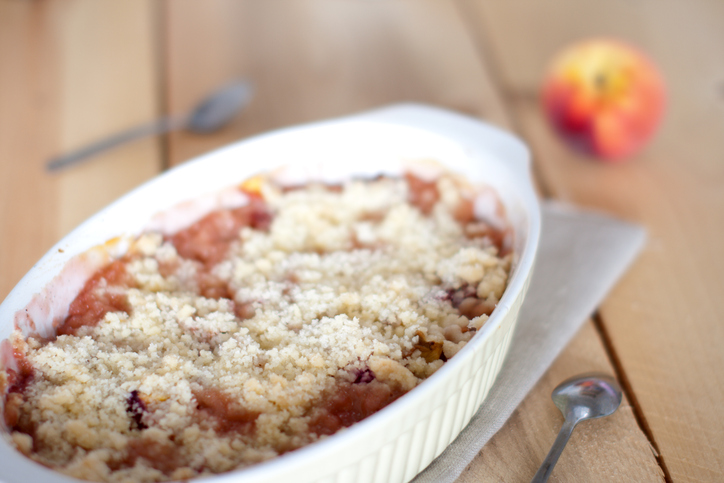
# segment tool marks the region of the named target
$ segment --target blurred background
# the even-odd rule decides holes
[[[349,114],[398,102],[419,102],[456,110],[514,131],[531,146],[541,196],[570,202],[646,225],[649,243],[638,262],[547,376],[549,384],[583,367],[614,371],[625,385],[629,406],[602,435],[582,431],[559,463],[561,481],[724,481],[724,303],[720,294],[724,279],[724,3],[719,0],[505,0],[0,0],[0,300],[50,247],[83,220],[124,193],[166,169],[222,145],[275,128]],[[572,150],[550,127],[539,99],[547,67],[559,51],[581,40],[599,37],[621,39],[639,48],[660,70],[667,88],[665,117],[655,137],[642,151],[621,163],[605,163]],[[182,115],[220,86],[241,78],[254,84],[253,97],[234,120],[219,132],[205,135],[177,132],[133,142],[57,173],[46,172],[47,160],[118,132],[169,115]],[[463,477],[473,481],[516,481],[537,468],[560,423],[544,380]]]

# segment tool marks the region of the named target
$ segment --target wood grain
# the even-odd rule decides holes
[[[153,10],[149,0],[133,0],[129,2],[97,2],[85,0],[65,3],[58,17],[58,43],[63,67],[60,73],[60,152],[65,152],[131,127],[154,120],[159,116]],[[158,140],[151,138],[142,140],[114,149],[57,176],[59,188],[59,228],[61,236],[99,209],[159,172],[161,167]]]
[[[206,92],[236,76],[251,79],[258,88],[252,104],[227,131],[204,138],[183,133],[171,136],[169,147],[173,164],[237,138],[295,123],[342,115],[390,103],[412,101],[435,104],[472,114],[505,127],[511,124],[503,98],[496,92],[488,66],[482,60],[462,16],[453,3],[420,0],[379,2],[322,0],[312,1],[228,1],[200,2],[177,0],[166,3],[167,15],[169,107],[172,112],[185,112]],[[518,422],[511,422],[480,455],[460,481],[474,481],[468,474],[491,481],[528,481],[557,433],[561,417],[550,401],[550,388],[563,378],[589,368],[611,369],[597,334],[588,327],[571,345],[572,356],[565,356],[531,395],[516,416]],[[598,438],[599,426],[582,427],[555,473],[565,481],[574,481],[582,475],[616,481],[615,475],[630,474],[641,477],[639,481],[660,481],[660,471],[645,438],[627,408],[605,424],[606,444],[601,448]],[[587,455],[597,460],[580,466]]]
[[[555,197],[603,210],[647,225],[650,241],[640,260],[601,308],[601,319],[613,352],[635,398],[640,417],[658,449],[672,481],[724,481],[724,412],[720,403],[724,396],[724,329],[724,301],[719,293],[724,285],[724,257],[720,254],[724,241],[724,135],[724,61],[720,46],[724,45],[724,3],[711,1],[682,2],[670,1],[610,2],[576,2],[560,0],[544,4],[520,0],[504,3],[467,1],[494,58],[510,101],[515,105],[515,118],[537,154],[538,167],[546,187]],[[666,79],[669,95],[668,113],[659,135],[644,153],[622,166],[605,166],[571,153],[552,135],[534,99],[547,60],[564,45],[580,37],[606,34],[618,36],[644,49],[660,67]]]
[[[459,478],[458,483],[527,482],[532,478],[551,446],[563,421],[563,417],[550,398],[551,391],[563,380],[584,372],[600,372],[613,374],[613,369],[593,323],[589,320],[502,428],[482,450]],[[581,423],[575,430],[551,476],[551,481],[566,482],[663,482],[663,474],[654,457],[647,438],[638,428],[629,402],[625,398],[618,411],[608,418]]]
[[[499,99],[492,95],[490,80],[477,60],[473,44],[462,27],[457,11],[445,2],[382,2],[319,0],[277,1],[273,2],[216,0],[209,2],[175,0],[167,3],[169,109],[173,112],[184,112],[216,86],[238,77],[250,79],[256,87],[255,98],[238,120],[222,133],[205,137],[182,133],[172,136],[170,144],[171,162],[175,164],[213,148],[249,135],[288,125],[348,114],[396,102],[424,102],[441,105],[479,116],[504,125],[508,122]]]
[[[724,258],[720,254],[724,232],[724,135],[724,4],[715,0],[654,0],[595,2],[512,0],[506,2],[411,0],[370,1],[366,0],[164,0],[159,18],[152,0],[0,1],[0,205],[0,299],[53,243],[85,217],[160,170],[162,160],[157,140],[146,140],[124,147],[54,177],[44,172],[47,158],[159,115],[164,104],[171,113],[184,113],[210,91],[231,79],[248,78],[257,86],[252,104],[225,131],[206,137],[180,133],[168,137],[172,165],[236,139],[283,126],[346,114],[396,102],[426,102],[468,113],[507,127],[516,126],[533,146],[543,187],[554,196],[645,223],[651,240],[641,259],[602,307],[601,318],[607,344],[634,397],[634,406],[674,481],[721,481],[724,477],[724,421],[720,407],[724,392],[724,329],[720,321],[724,308],[718,289],[724,285]],[[616,35],[644,48],[664,70],[670,93],[669,114],[655,143],[633,163],[612,168],[583,160],[563,147],[549,132],[536,105],[537,89],[547,61],[558,49],[574,40],[599,35]],[[527,481],[549,447],[561,418],[549,400],[549,391],[561,378],[592,368],[611,370],[598,334],[588,324],[502,430],[473,462],[460,481]],[[558,481],[660,481],[660,472],[628,405],[614,417],[579,428],[554,473]],[[155,27],[163,20],[162,39]],[[163,56],[155,57],[161,39]]]
[[[47,249],[77,224],[108,203],[160,170],[160,158],[156,140],[145,140],[118,149],[56,175],[45,172],[45,164],[50,157],[139,123],[149,121],[158,115],[157,75],[154,66],[153,12],[149,1],[101,2],[89,0],[54,2],[0,2],[0,103],[0,200],[0,298],[4,297],[20,278]]]
[[[41,8],[30,2],[0,2],[0,105],[4,107],[0,111],[0,299],[4,297],[30,267],[56,241],[58,228],[54,203],[57,199],[57,185],[42,172],[41,160],[49,157],[57,145],[58,99],[57,87],[53,80],[56,76],[58,67],[53,46],[53,36],[49,26],[49,10],[46,5]]]

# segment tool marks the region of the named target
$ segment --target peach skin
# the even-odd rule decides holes
[[[611,161],[620,161],[638,152],[653,135],[663,115],[665,100],[665,90],[662,78],[652,62],[643,54],[632,47],[615,40],[598,39],[576,44],[563,51],[554,61],[546,76],[542,92],[542,103],[545,114],[562,138],[577,149],[600,159]]]

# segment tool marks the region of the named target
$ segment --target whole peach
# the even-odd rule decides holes
[[[639,151],[653,135],[663,115],[665,100],[664,84],[661,76],[651,61],[635,48],[615,40],[599,39],[579,43],[565,50],[554,60],[544,82],[542,97],[544,111],[551,122],[564,139],[577,148],[598,158],[614,161],[623,159]]]

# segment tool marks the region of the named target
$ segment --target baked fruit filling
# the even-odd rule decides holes
[[[29,458],[66,474],[93,481],[134,482],[186,479],[249,466],[317,441],[374,414],[421,383],[458,352],[485,323],[503,293],[511,266],[509,229],[475,217],[475,200],[487,196],[449,173],[430,180],[409,173],[402,177],[350,181],[338,186],[311,184],[289,188],[262,177],[241,185],[248,202],[241,207],[215,211],[170,237],[150,232],[138,238],[127,255],[95,273],[71,305],[67,317],[52,340],[15,335],[12,341],[18,369],[0,374],[0,387],[5,387],[4,420],[13,444]]]

